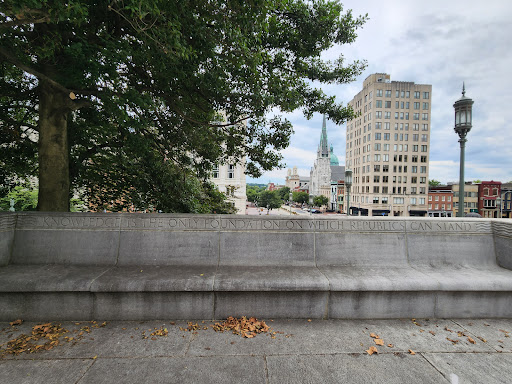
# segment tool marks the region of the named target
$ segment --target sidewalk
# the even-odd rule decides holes
[[[105,324],[86,322],[62,322],[62,328],[70,332],[60,334],[58,344],[46,351],[0,357],[0,383],[77,383],[237,383],[355,383],[510,383],[512,379],[512,319],[502,320],[428,320],[424,319],[382,320],[277,320],[263,319],[272,331],[247,339],[229,332],[215,332],[210,321],[193,321],[190,332],[186,321],[109,322]],[[30,334],[34,326],[41,323],[28,322],[20,325],[0,324],[0,351],[6,348],[6,342],[22,334]],[[366,351],[375,346],[379,352],[369,355]],[[50,326],[35,328],[47,332]],[[19,349],[28,348],[22,342]]]

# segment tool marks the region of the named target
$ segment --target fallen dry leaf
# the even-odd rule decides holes
[[[472,344],[476,344],[476,341],[470,337],[468,336],[467,338],[470,343]]]
[[[368,355],[372,355],[373,353],[377,353],[378,355],[378,351],[376,347],[374,346],[372,346],[367,350],[366,351]]]
[[[13,326],[17,325],[21,325],[23,321],[20,319],[18,319],[12,322],[10,322],[10,325]]]
[[[411,355],[415,355],[416,354],[413,350],[409,349],[408,351]]]
[[[380,338],[377,334],[373,333],[370,333],[370,337],[374,338],[375,339],[379,339]]]
[[[487,340],[485,338],[481,337],[476,337],[483,342],[487,342]]]
[[[381,339],[374,339],[375,344],[380,345],[378,346],[382,346],[384,345],[384,341]]]
[[[392,344],[388,344],[387,346],[391,348],[395,345]]]
[[[431,331],[429,331],[429,333],[435,336],[435,332]]]

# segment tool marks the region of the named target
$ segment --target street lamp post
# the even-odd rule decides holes
[[[460,168],[459,191],[459,204],[458,217],[464,217],[464,172],[465,150],[466,136],[472,127],[472,106],[474,102],[472,99],[465,96],[465,87],[463,83],[462,97],[455,102],[453,106],[455,110],[455,125],[454,130],[459,135],[460,151]]]
[[[289,196],[289,200],[290,216],[292,213],[292,200],[293,196],[291,191],[290,190]]]
[[[500,215],[499,218],[502,218],[502,201],[501,197],[497,197],[496,200],[497,205],[499,205],[499,207],[497,207],[499,210]]]
[[[352,184],[352,170],[348,169],[346,169],[345,172],[345,182],[344,180],[346,191],[347,189],[347,201],[346,214],[349,215],[350,215],[350,191]]]

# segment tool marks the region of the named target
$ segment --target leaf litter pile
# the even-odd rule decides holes
[[[22,334],[4,344],[0,345],[0,358],[9,355],[19,355],[23,353],[35,353],[50,350],[62,344],[71,342],[74,344],[78,341],[84,338],[85,335],[90,333],[92,328],[104,327],[107,323],[105,322],[99,324],[95,321],[90,321],[91,326],[85,325],[77,329],[70,331],[62,327],[60,323],[54,323],[50,322],[42,324],[33,325],[30,335]],[[17,326],[22,324],[23,320],[19,319],[10,323],[11,327],[10,331],[18,331]],[[81,325],[81,323],[75,323],[75,325]]]
[[[252,338],[259,334],[268,333],[274,338],[277,333],[283,333],[281,332],[272,332],[271,328],[263,320],[259,320],[253,317],[248,318],[244,316],[240,318],[236,318],[231,316],[224,321],[211,324],[210,327],[216,332],[231,332],[236,335],[239,335],[244,338]],[[186,328],[180,327],[181,330],[196,333],[201,329],[207,330],[208,326],[202,326],[197,323],[188,322],[188,327]]]

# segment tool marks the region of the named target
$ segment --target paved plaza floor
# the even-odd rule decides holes
[[[443,320],[413,319],[391,320],[281,320],[262,319],[271,329],[252,338],[244,338],[229,331],[215,332],[212,321],[76,322],[45,323],[25,322],[21,324],[0,323],[0,383],[69,383],[78,384],[95,383],[358,383],[512,383],[512,319],[449,319]],[[37,336],[32,339],[23,336],[33,334]],[[378,353],[368,354],[376,349]],[[20,354],[6,353],[16,351]]]

